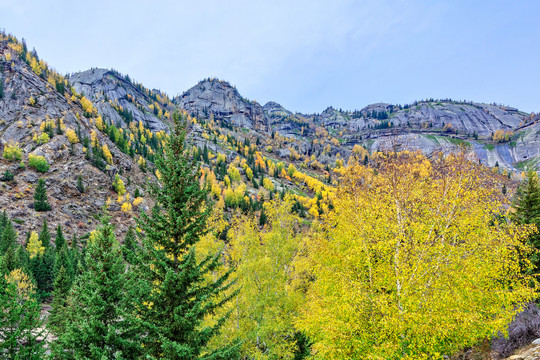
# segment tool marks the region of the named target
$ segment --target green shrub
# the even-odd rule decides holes
[[[22,149],[20,148],[18,143],[15,144],[7,145],[6,145],[4,149],[3,156],[6,159],[12,161],[20,161],[22,158]]]
[[[30,154],[29,157],[29,166],[35,169],[36,171],[41,172],[47,172],[49,168],[49,165],[44,157]]]
[[[8,182],[9,181],[13,181],[14,179],[14,174],[12,173],[8,170],[7,169],[0,179],[2,181]]]

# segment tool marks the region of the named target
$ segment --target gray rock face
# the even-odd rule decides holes
[[[93,102],[102,117],[122,126],[126,125],[124,120],[112,105],[113,104],[119,105],[126,111],[131,112],[135,121],[140,121],[154,132],[163,130],[168,131],[168,122],[165,118],[160,119],[149,106],[153,104],[153,100],[145,93],[117,73],[113,71],[105,69],[93,69],[73,74],[68,78],[72,85],[78,93],[82,93]]]
[[[207,117],[211,114],[218,120],[223,120],[235,126],[264,132],[268,131],[268,121],[261,105],[256,102],[247,100],[240,95],[237,90],[228,83],[223,81],[212,79],[202,81],[173,100],[176,105],[189,113],[193,113],[198,116]]]
[[[370,128],[372,129],[384,121],[390,122],[393,127],[401,127],[411,129],[444,129],[462,134],[477,135],[485,138],[490,137],[496,130],[511,130],[519,126],[524,120],[524,115],[512,109],[507,109],[503,107],[494,105],[473,103],[427,102],[405,109],[389,112],[393,105],[385,104],[376,104],[368,106],[360,111],[366,117],[358,118],[350,118],[348,125],[351,130],[360,132]],[[389,119],[377,120],[368,115],[374,111],[379,112],[388,111]],[[329,120],[321,116],[323,123],[327,124]]]
[[[47,80],[46,76],[38,76],[8,47],[6,42],[0,41],[0,76],[4,84],[4,95],[0,101],[0,150],[11,144],[18,143],[21,150],[21,159],[12,161],[3,158],[3,152],[0,152],[0,175],[9,170],[14,176],[14,181],[9,184],[0,181],[0,209],[6,210],[10,217],[23,216],[24,223],[17,224],[19,233],[23,234],[30,230],[38,230],[46,217],[51,225],[62,224],[66,233],[81,235],[94,228],[97,222],[92,216],[100,211],[100,207],[115,194],[110,190],[112,178],[104,172],[99,170],[86,159],[82,142],[71,144],[66,135],[67,129],[79,132],[79,140],[89,136],[93,131],[100,145],[107,145],[111,152],[114,165],[134,182],[142,185],[149,174],[142,172],[131,157],[121,152],[106,134],[99,131],[89,118],[85,117],[79,101],[71,99],[72,94],[68,88],[64,94],[59,93]],[[33,191],[39,178],[45,181],[49,201],[52,207],[51,211],[40,213],[33,211]],[[50,166],[48,171],[40,172],[29,166],[29,154],[43,156]],[[34,140],[34,135],[40,135],[45,131],[41,128],[45,120],[55,124],[55,128],[49,140],[45,143],[39,143]],[[132,220],[118,214],[110,220],[117,224],[117,233],[124,232]],[[86,191],[82,194],[74,187],[80,174],[83,178]],[[97,71],[90,83],[104,74]],[[135,186],[127,186],[128,191],[133,192]],[[11,57],[10,61],[5,61],[8,51]],[[99,206],[91,204],[94,200],[99,202]],[[64,124],[58,132],[58,123]]]
[[[286,117],[291,115],[292,113],[288,110],[286,109],[276,102],[271,101],[266,103],[263,107],[263,109],[268,118],[282,117]]]

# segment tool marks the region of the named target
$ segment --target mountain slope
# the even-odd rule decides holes
[[[70,75],[69,81],[78,93],[82,93],[92,101],[102,116],[110,121],[123,127],[127,125],[125,120],[121,115],[119,109],[121,109],[132,116],[133,120],[137,122],[141,121],[144,126],[155,132],[168,129],[167,125],[171,124],[169,117],[163,115],[172,112],[173,107],[167,97],[163,94],[147,90],[138,84],[133,84],[128,77],[124,77],[117,72],[112,70],[102,69],[92,69]]]
[[[14,175],[14,181],[0,182],[0,208],[7,211],[8,215],[15,220],[17,230],[22,236],[29,230],[39,230],[44,217],[53,225],[62,224],[66,233],[81,235],[93,229],[97,221],[94,217],[110,198],[116,201],[116,195],[111,187],[114,174],[119,173],[126,184],[127,191],[133,194],[137,184],[143,184],[148,175],[142,172],[134,159],[120,151],[112,141],[96,127],[96,112],[82,96],[72,93],[66,80],[47,68],[46,64],[27,52],[16,39],[1,34],[0,48],[1,72],[4,92],[0,103],[0,154],[4,154],[5,149],[20,148],[20,159],[10,160],[0,157],[0,174],[8,171]],[[33,209],[33,194],[38,178],[43,178],[47,186],[48,199],[52,206],[52,211],[38,212]],[[113,202],[110,207],[113,220],[118,226],[118,233],[124,230],[132,221],[130,214],[121,212],[119,204]],[[101,171],[93,162],[92,153],[85,146],[92,147],[92,142],[101,150],[106,146],[110,152],[110,165],[103,162]],[[39,172],[29,165],[29,156],[43,156],[50,167],[47,172]],[[84,193],[78,192],[76,184],[80,174],[86,189]],[[67,131],[71,131],[78,139],[68,139]],[[83,144],[83,139],[87,139],[88,144]]]
[[[222,120],[230,124],[240,127],[264,132],[268,130],[268,122],[261,105],[256,102],[247,100],[240,95],[236,89],[227,82],[214,79],[206,79],[172,100],[177,106],[198,117],[202,117],[207,118],[212,114],[216,120]]]

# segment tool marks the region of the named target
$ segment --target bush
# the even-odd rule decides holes
[[[14,174],[13,174],[8,170],[6,170],[2,177],[0,179],[2,181],[8,182],[9,181],[13,181],[14,179]]]
[[[29,157],[29,166],[35,169],[36,171],[41,172],[47,172],[49,168],[49,165],[44,157],[30,154]]]
[[[66,136],[72,145],[73,144],[80,142],[75,131],[71,129],[68,129],[66,132]]]
[[[13,161],[20,161],[22,158],[22,149],[20,148],[18,143],[10,145],[9,144],[5,146],[3,154],[3,157],[8,160]]]
[[[508,338],[499,333],[498,337],[492,340],[492,349],[498,358],[505,358],[511,355],[516,350],[531,343],[535,339],[540,338],[540,309],[533,303],[529,303],[515,318],[510,324],[508,330]]]

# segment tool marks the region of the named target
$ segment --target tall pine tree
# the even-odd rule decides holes
[[[65,243],[65,238],[64,238],[62,230],[61,225],[58,225],[56,230],[55,245],[57,251],[60,251]]]
[[[149,185],[148,193],[157,201],[150,214],[141,214],[139,226],[143,231],[141,255],[140,278],[145,281],[146,289],[142,293],[140,306],[147,336],[143,340],[147,357],[176,360],[181,359],[236,359],[236,346],[231,345],[206,352],[205,348],[209,341],[218,331],[225,319],[220,317],[214,324],[206,325],[202,322],[206,316],[211,315],[231,298],[223,296],[224,291],[231,286],[228,272],[213,281],[207,281],[207,275],[213,273],[220,265],[220,253],[198,262],[194,246],[207,231],[207,222],[210,212],[208,204],[208,189],[199,187],[199,177],[200,167],[188,152],[186,145],[186,122],[175,112],[174,119],[176,125],[164,149],[164,153],[156,156],[155,165],[160,174],[160,184]]]
[[[66,314],[67,321],[64,330],[53,347],[53,352],[58,359],[135,359],[139,357],[142,350],[140,337],[135,330],[141,328],[134,325],[138,321],[134,314],[135,310],[130,301],[134,298],[129,292],[132,288],[126,284],[125,268],[119,246],[115,238],[113,228],[108,218],[102,218],[102,224],[88,244],[86,258],[88,269],[79,276],[73,287],[68,303]],[[67,279],[58,278],[57,284],[60,292],[60,280],[63,284]]]
[[[526,177],[518,189],[514,201],[513,207],[515,210],[512,215],[512,220],[520,224],[533,224],[537,226],[537,231],[529,236],[528,240],[532,246],[533,246],[540,251],[540,183],[537,173],[533,170],[528,170],[526,176]],[[540,255],[536,253],[532,255],[530,260],[533,262],[536,273],[540,272]]]
[[[35,190],[34,197],[34,209],[37,211],[46,211],[51,210],[51,207],[48,201],[46,191],[45,182],[43,179],[39,179]]]
[[[67,319],[68,296],[72,284],[71,280],[64,267],[62,266],[59,271],[54,283],[52,307],[47,325],[55,334],[59,335],[64,333]]]
[[[0,274],[0,358],[4,359],[23,360],[39,360],[45,358],[45,342],[39,341],[39,337],[45,336],[42,329],[43,322],[40,315],[41,307],[37,301],[29,278],[19,270],[10,274]],[[12,276],[17,273],[19,276]]]

